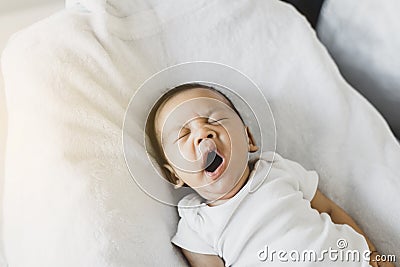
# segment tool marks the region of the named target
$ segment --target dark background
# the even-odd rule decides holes
[[[296,7],[297,10],[305,16],[312,26],[314,28],[315,28],[317,24],[320,11],[324,0],[283,0],[281,1],[289,3]]]

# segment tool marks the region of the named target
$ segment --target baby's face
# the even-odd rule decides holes
[[[247,129],[236,112],[230,106],[228,101],[220,94],[211,90],[202,88],[195,88],[178,93],[171,98],[158,110],[155,121],[156,134],[168,162],[165,167],[178,178],[181,184],[186,183],[206,199],[211,200],[230,198],[238,191],[249,175],[248,162],[248,153],[254,147]]]

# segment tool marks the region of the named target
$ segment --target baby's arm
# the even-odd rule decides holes
[[[215,255],[201,254],[192,252],[182,248],[182,251],[189,263],[192,267],[202,266],[225,267],[224,262],[219,256]]]
[[[356,231],[365,237],[369,247],[370,251],[375,252],[374,254],[376,254],[376,248],[365,234],[348,214],[335,203],[318,190],[315,195],[311,202],[311,207],[319,211],[320,213],[324,212],[329,214],[333,222],[339,224],[346,224],[352,227]],[[390,263],[386,262],[386,263],[380,261],[379,265],[375,262],[371,260],[370,263],[373,266],[395,266]],[[371,255],[371,259],[376,257],[376,255]]]

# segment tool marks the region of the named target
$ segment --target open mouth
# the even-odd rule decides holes
[[[218,171],[220,166],[222,165],[223,159],[216,151],[209,151],[207,155],[206,166],[205,171],[209,174],[213,176],[217,174]]]

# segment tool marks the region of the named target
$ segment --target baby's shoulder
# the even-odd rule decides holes
[[[202,198],[196,193],[190,193],[182,198],[178,203],[178,208],[193,207],[194,205],[198,205],[201,204],[202,200]]]
[[[196,217],[198,213],[198,209],[205,204],[200,196],[196,193],[190,193],[182,198],[178,203],[178,212],[180,217],[183,218],[188,221],[193,221],[195,216]]]
[[[281,155],[276,152],[272,151],[261,152],[258,163],[259,162],[267,163],[268,167],[270,164],[274,168],[289,170],[292,169],[292,165],[300,165],[299,163],[292,160],[290,160],[281,156]]]
[[[277,152],[273,151],[266,151],[261,153],[259,159],[262,160],[272,163],[280,161],[283,159]]]
[[[280,165],[283,163],[284,159],[277,153],[273,151],[265,151],[260,154],[253,162],[252,161],[253,165],[252,171],[258,172],[257,171],[267,168],[276,167],[278,166],[276,165]]]

